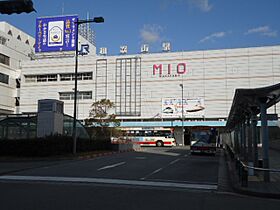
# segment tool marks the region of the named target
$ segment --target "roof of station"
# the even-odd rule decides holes
[[[260,106],[263,102],[264,103],[266,104],[266,108],[268,108],[274,105],[280,101],[280,83],[274,85],[265,87],[258,88],[244,89],[236,89],[233,101],[231,108],[226,125],[227,128],[230,129],[234,128],[235,126],[246,119],[246,117],[253,115],[251,114],[256,114],[256,115],[260,113]]]

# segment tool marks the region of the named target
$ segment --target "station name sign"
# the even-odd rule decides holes
[[[154,64],[153,67],[153,75],[158,75],[160,77],[179,77],[187,73],[187,64],[185,63],[178,63],[177,65],[171,64]]]

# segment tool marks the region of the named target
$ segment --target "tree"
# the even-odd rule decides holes
[[[112,102],[108,99],[102,99],[99,101],[97,101],[92,104],[88,119],[86,119],[86,125],[93,125],[102,127],[108,127],[111,123],[114,127],[118,127],[120,124],[120,122],[117,118],[116,120],[116,115],[112,113],[110,114],[109,114],[112,110],[114,107],[114,103]]]

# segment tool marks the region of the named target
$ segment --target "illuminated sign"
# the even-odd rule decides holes
[[[176,65],[175,64],[175,68],[174,65],[170,64],[165,65],[161,64],[154,64],[153,67],[153,75],[159,75],[159,77],[179,77],[179,76],[187,73],[187,64],[185,63],[180,63]]]
[[[66,51],[75,51],[76,40],[76,36],[78,32],[76,23],[79,17],[76,16],[62,16],[58,17],[45,17],[36,19],[36,37],[35,52],[45,52]]]

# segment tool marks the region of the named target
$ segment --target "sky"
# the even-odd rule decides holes
[[[280,45],[280,0],[98,0],[33,0],[34,6],[37,12],[8,15],[0,15],[0,21],[5,21],[22,30],[35,38],[35,25],[37,17],[78,14],[79,19],[86,19],[88,15],[91,18],[101,16],[106,20],[103,24],[90,24],[96,32],[96,45],[98,50],[101,47],[107,47],[109,55],[119,55],[120,45],[128,45],[128,54],[134,54],[139,53],[142,44],[149,44],[150,52],[160,52],[162,48],[162,42],[171,42],[171,51],[187,51],[246,47]]]

